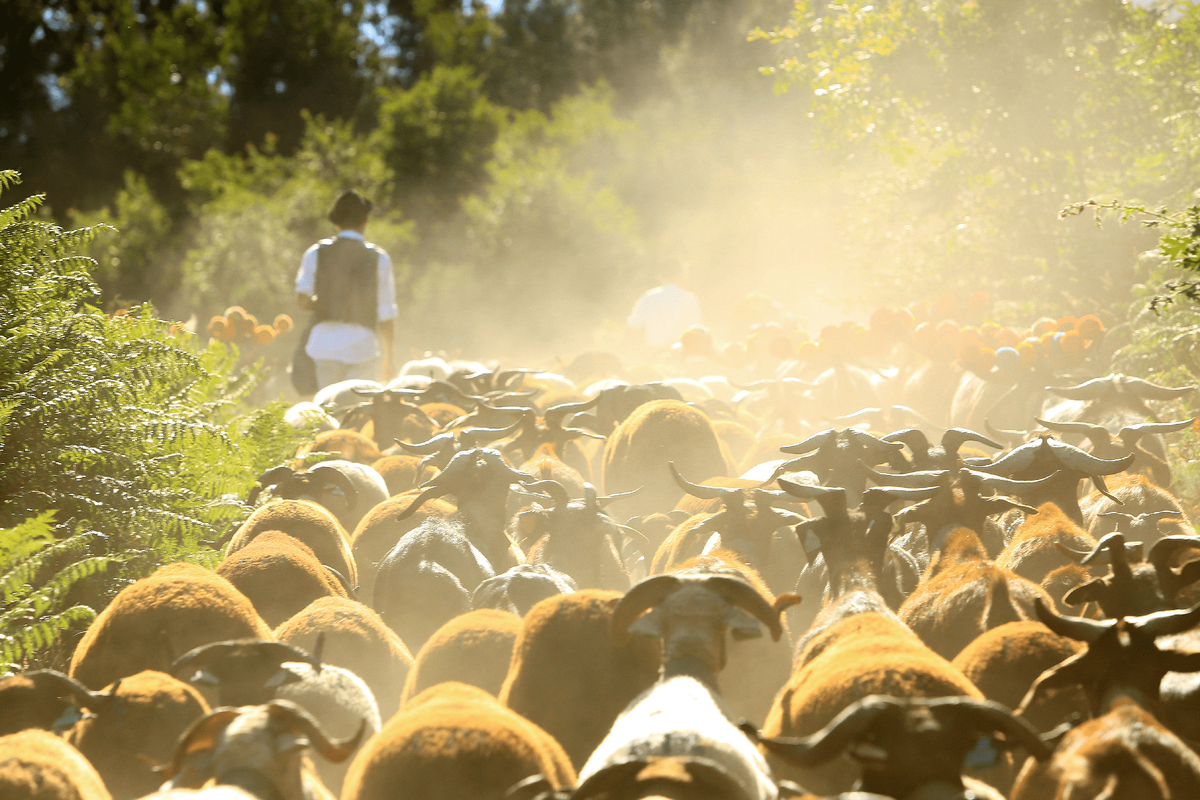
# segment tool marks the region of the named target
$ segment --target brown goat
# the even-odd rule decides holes
[[[574,765],[581,766],[606,734],[616,718],[631,700],[657,680],[661,658],[657,642],[635,639],[618,646],[609,635],[612,614],[623,594],[615,591],[585,590],[575,593],[551,597],[536,604],[525,617],[500,698],[503,704],[540,726],[560,743]]]
[[[480,688],[458,683],[439,683],[416,696],[373,737],[351,763],[341,800],[389,800],[398,796],[444,800],[502,800],[510,787],[531,774],[547,775],[557,788],[573,784],[576,774],[561,746],[550,735],[530,721],[502,706],[496,699]]]
[[[297,539],[282,531],[263,531],[243,547],[229,554],[216,569],[216,574],[226,579],[250,600],[267,625],[274,628],[318,599],[324,597],[347,597],[348,593],[336,576],[326,569],[309,547]]]
[[[192,723],[210,710],[200,693],[187,684],[161,672],[144,671],[120,680],[87,704],[89,714],[74,725],[67,738],[89,761],[102,777],[114,800],[133,800],[157,790],[163,779],[152,770],[148,762],[163,763],[170,759],[176,741]]]
[[[402,700],[402,705],[434,684],[453,681],[478,687],[495,696],[499,695],[507,674],[515,644],[522,627],[521,618],[509,612],[493,609],[479,609],[465,613],[447,622],[427,640],[418,653],[405,685]]]
[[[124,588],[90,625],[73,653],[69,674],[85,685],[97,689],[147,669],[166,672],[176,657],[204,644],[238,638],[271,638],[271,631],[248,600],[227,580],[202,567],[191,564],[178,563],[164,566],[150,576]]]
[[[112,800],[111,795],[94,767],[73,747],[51,732],[40,729],[30,729],[0,737],[0,797],[24,800]]]
[[[384,720],[398,709],[405,681],[413,664],[413,658],[404,642],[383,621],[375,611],[360,602],[340,597],[326,597],[317,600],[279,626],[274,632],[277,639],[312,653],[320,636],[324,635],[323,662],[349,669],[366,682],[376,699]]]
[[[250,543],[258,535],[267,531],[281,531],[299,540],[310,548],[320,563],[332,569],[345,578],[351,591],[359,584],[358,572],[349,546],[347,533],[331,512],[315,502],[304,500],[278,500],[257,508],[237,530],[226,549],[225,556],[229,557]]]

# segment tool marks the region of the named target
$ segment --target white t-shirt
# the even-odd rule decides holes
[[[306,347],[307,354],[315,360],[327,360],[350,364],[362,363],[376,358],[380,353],[375,331],[354,323],[330,321],[318,323],[313,329]],[[395,296],[391,257],[380,248],[375,248],[379,252],[378,267],[378,300],[377,317],[379,321],[395,319],[398,313]],[[304,253],[296,281],[296,293],[312,295],[315,288],[317,252],[320,245],[330,243],[333,239],[326,239],[313,245]],[[337,236],[364,240],[363,235],[357,231],[343,230]]]
[[[629,327],[644,327],[646,344],[654,348],[666,348],[677,342],[684,331],[702,322],[699,304],[695,295],[672,283],[668,283],[647,291],[638,298],[627,321]]]

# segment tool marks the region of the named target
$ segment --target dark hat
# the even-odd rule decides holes
[[[336,225],[343,228],[356,228],[366,222],[373,206],[371,202],[358,194],[355,190],[351,189],[344,192],[337,198],[327,218]]]

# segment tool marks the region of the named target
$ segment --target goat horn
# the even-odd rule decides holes
[[[220,731],[239,715],[239,709],[230,707],[220,707],[193,721],[179,738],[169,764],[154,768],[169,781],[175,778],[189,756],[212,748]],[[197,786],[183,788],[199,788],[199,783]]]
[[[1139,378],[1128,378],[1124,380],[1124,386],[1140,398],[1146,400],[1168,400],[1180,398],[1191,392],[1196,391],[1197,387],[1193,385],[1174,388],[1157,385]]]
[[[314,477],[322,478],[326,483],[342,489],[343,493],[346,498],[349,510],[353,511],[358,501],[358,490],[346,474],[335,468],[318,464],[307,473]]]
[[[1011,711],[999,703],[962,697],[909,701],[915,704],[929,706],[937,718],[946,713],[960,720],[959,727],[970,727],[980,730],[994,731],[1004,734],[1007,741],[1023,746],[1028,753],[1040,761],[1050,758],[1051,750],[1041,738],[1037,730],[1027,720],[1014,716]]]
[[[1162,611],[1142,616],[1126,618],[1127,622],[1143,633],[1153,638],[1182,633],[1190,630],[1200,622],[1200,602],[1190,609]]]
[[[260,655],[271,658],[280,664],[290,661],[307,663],[315,667],[319,667],[319,662],[314,662],[312,655],[302,649],[288,643],[251,638],[243,638],[210,643],[196,647],[173,661],[168,669],[169,674],[176,675],[188,668],[198,668],[205,667],[239,650],[254,650]]]
[[[830,443],[836,441],[838,435],[835,429],[831,428],[813,435],[801,442],[796,444],[784,446],[779,448],[781,452],[791,455],[799,455],[806,454],[825,446]]]
[[[1136,454],[1131,453],[1121,458],[1108,460],[1095,457],[1078,448],[1056,439],[1047,437],[1046,441],[1057,458],[1064,466],[1091,476],[1113,474],[1127,469],[1136,458]]]
[[[1034,418],[1037,423],[1048,430],[1058,433],[1072,433],[1084,436],[1095,444],[1106,444],[1111,442],[1112,436],[1110,432],[1102,426],[1083,422],[1061,422]]]
[[[936,484],[950,473],[946,470],[924,470],[901,473],[880,473],[859,459],[857,463],[862,472],[870,479],[879,485],[891,485],[909,488],[918,487],[924,488]]]
[[[290,701],[277,699],[270,701],[267,705],[270,714],[280,718],[295,732],[302,733],[308,738],[310,745],[323,757],[332,763],[339,763],[347,759],[356,750],[366,731],[366,719],[361,720],[357,733],[353,737],[343,740],[331,740],[321,728],[318,720],[302,707]]]
[[[867,731],[881,715],[901,713],[903,706],[902,700],[888,696],[872,695],[856,702],[843,711],[822,729],[806,737],[794,738],[764,738],[750,723],[742,723],[741,730],[775,756],[792,765],[805,768],[818,766],[838,756],[853,740]]]
[[[779,641],[783,632],[780,616],[781,608],[777,608],[770,602],[754,587],[746,581],[724,575],[706,575],[697,579],[706,587],[713,590],[731,605],[747,612],[768,627],[774,641]]]
[[[691,483],[682,477],[673,461],[669,461],[668,466],[673,477],[682,490],[695,497],[703,499],[714,499],[727,500],[737,495],[740,490]]]
[[[961,446],[967,442],[976,442],[997,449],[1002,449],[1004,446],[990,438],[979,433],[965,428],[951,428],[946,430],[941,439],[941,443],[948,456],[956,456]]]
[[[1066,387],[1054,387],[1048,386],[1044,387],[1045,391],[1059,397],[1076,400],[1091,400],[1098,399],[1112,390],[1114,376],[1105,376],[1107,377],[1096,378],[1077,385]]]
[[[620,641],[624,639],[630,626],[645,612],[655,607],[680,588],[681,582],[678,576],[670,574],[660,574],[645,579],[636,584],[620,599],[613,611],[611,621],[611,631],[615,640]]]
[[[79,707],[94,707],[107,697],[102,693],[92,691],[76,679],[56,670],[50,669],[40,669],[24,672],[23,676],[40,684],[49,684],[55,687],[59,696],[70,696],[75,705]]]
[[[1040,621],[1058,635],[1091,644],[1116,624],[1116,620],[1096,621],[1081,617],[1062,617],[1045,605],[1041,598],[1035,597],[1034,602],[1035,613]]]

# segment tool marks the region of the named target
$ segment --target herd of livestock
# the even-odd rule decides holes
[[[789,342],[785,328],[764,326],[740,348],[718,350],[702,332],[688,332],[665,362],[626,369],[614,356],[594,352],[547,371],[430,357],[409,362],[394,381],[337,383],[288,411],[299,437],[295,460],[261,475],[215,569],[175,562],[122,590],[78,640],[67,673],[36,669],[0,679],[0,799],[73,800],[330,800],[773,800],[777,798],[1044,800],[1200,799],[1200,538],[1173,487],[1172,438],[1194,436],[1195,387],[1168,387],[1109,371],[1104,328],[1095,317],[1040,321],[1027,330],[928,322],[886,311],[866,325],[828,328],[816,342]]]

